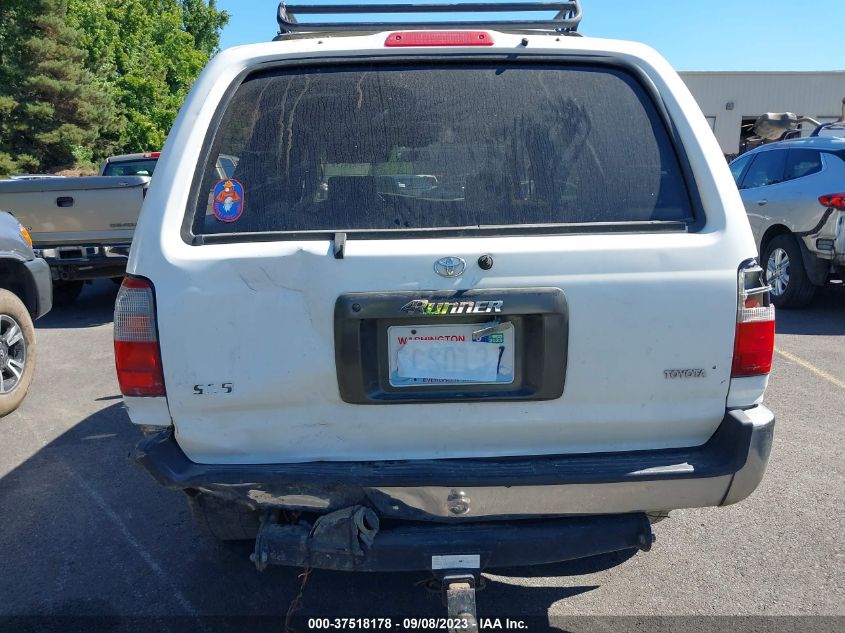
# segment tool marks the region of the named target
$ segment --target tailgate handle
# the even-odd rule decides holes
[[[57,206],[61,208],[68,208],[74,205],[74,197],[58,197],[56,201]]]
[[[768,200],[766,199],[760,199],[762,200],[758,200],[757,203],[760,206],[764,206],[768,204]]]

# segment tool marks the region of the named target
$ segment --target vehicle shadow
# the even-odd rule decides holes
[[[625,550],[627,551],[609,553],[571,561],[528,567],[511,568],[495,570],[496,575],[525,578],[571,577],[602,572],[618,566],[628,561],[640,552],[636,549]]]
[[[831,285],[819,289],[812,303],[807,308],[796,310],[778,309],[776,316],[776,330],[778,334],[824,336],[845,335],[845,284],[840,283]]]
[[[56,306],[45,316],[36,322],[36,327],[46,329],[75,328],[90,328],[113,322],[114,304],[119,287],[110,280],[98,280],[86,285],[79,298],[71,305],[60,307]]]
[[[88,616],[93,627],[102,624],[109,630],[138,630],[160,619],[171,630],[227,630],[228,618],[271,618],[276,631],[301,587],[300,570],[277,567],[259,574],[248,559],[251,543],[221,544],[209,540],[194,526],[182,493],[164,489],[128,459],[128,451],[142,438],[139,430],[130,423],[122,404],[105,402],[104,407],[14,467],[5,466],[0,487],[0,553],[0,618],[10,615],[73,618]],[[302,618],[325,617],[445,617],[441,595],[426,590],[426,573],[367,574],[315,571],[309,575],[298,613],[299,629],[308,630]],[[630,556],[626,554],[530,569],[496,571],[478,595],[478,612],[485,617],[532,618],[532,631],[545,629],[549,607],[554,603],[598,588],[592,583],[545,583],[538,578],[588,573],[622,563]],[[185,629],[174,623],[187,618]],[[243,629],[243,621],[230,630]]]

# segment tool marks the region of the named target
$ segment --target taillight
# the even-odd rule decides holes
[[[385,47],[414,47],[437,46],[492,46],[494,42],[490,34],[483,31],[409,31],[390,33],[385,42]]]
[[[741,377],[768,374],[771,370],[775,339],[775,309],[770,300],[770,289],[765,280],[763,271],[755,261],[740,268],[738,283],[738,309],[732,372],[732,377]]]
[[[156,322],[156,317],[153,286],[149,280],[137,277],[125,277],[116,300],[114,323],[114,337],[115,357],[118,379],[121,391],[125,396],[136,397],[166,396]]]
[[[821,205],[827,208],[834,208],[840,210],[845,210],[845,193],[838,193],[834,194],[830,194],[819,197],[819,201]]]

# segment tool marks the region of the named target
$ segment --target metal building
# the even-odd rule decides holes
[[[749,135],[751,126],[758,117],[767,112],[791,112],[825,122],[837,120],[842,116],[842,105],[845,94],[845,71],[824,72],[680,72],[682,77],[695,97],[708,120],[725,154],[734,155],[741,151],[744,138]],[[807,134],[812,131],[811,126],[805,126]]]

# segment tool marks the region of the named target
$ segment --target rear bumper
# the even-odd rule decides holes
[[[193,489],[257,509],[281,509],[325,514],[357,505],[373,508],[381,518],[451,522],[633,513],[734,504],[752,493],[763,477],[771,448],[775,416],[762,405],[749,410],[728,411],[716,433],[705,444],[692,448],[598,454],[504,458],[379,462],[332,462],[256,465],[204,465],[191,462],[179,448],[171,428],[142,442],[133,457],[163,485],[173,489]]]
[[[828,280],[831,274],[840,274],[845,267],[845,212],[838,212],[831,208],[827,210],[820,220],[818,225],[809,231],[798,233],[801,238],[799,242],[802,248],[806,272],[815,285],[824,285]]]
[[[107,246],[71,246],[46,249],[41,250],[42,255],[49,265],[55,280],[72,281],[92,280],[106,278],[121,277],[125,274],[130,247],[129,243]]]

